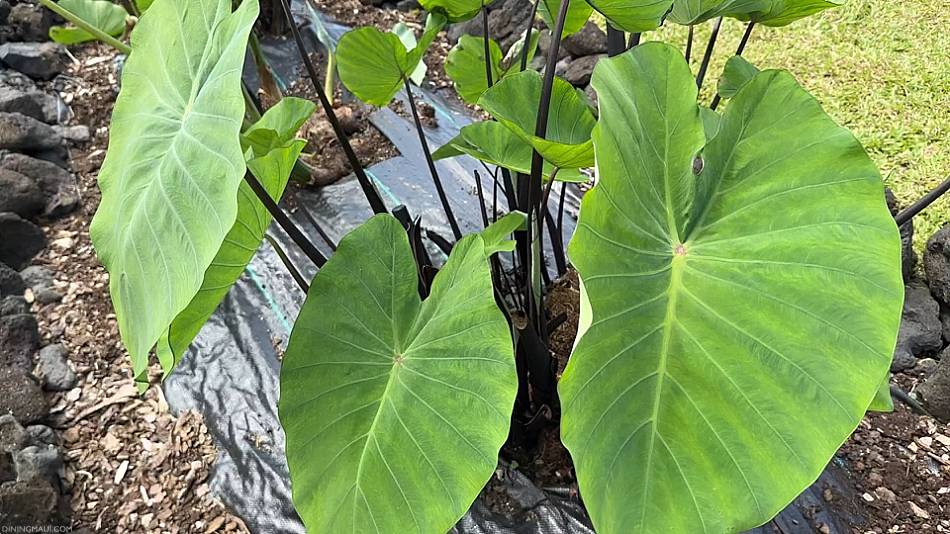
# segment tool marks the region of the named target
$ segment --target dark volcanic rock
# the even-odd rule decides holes
[[[489,30],[491,38],[500,44],[503,50],[507,51],[512,45],[522,37],[533,6],[529,0],[497,0],[489,5]],[[467,21],[452,25],[448,31],[449,40],[454,43],[458,40],[461,35],[467,34],[479,36],[483,35],[483,18],[479,16]]]
[[[65,105],[56,97],[38,90],[22,90],[6,86],[0,86],[0,112],[17,112],[47,123],[57,123],[65,113],[66,109]]]
[[[0,168],[0,212],[13,212],[25,218],[32,218],[44,211],[46,202],[43,193],[37,184],[29,178],[17,172],[7,169]]]
[[[77,182],[73,174],[51,162],[21,154],[8,152],[0,155],[0,168],[14,171],[30,178],[39,186],[45,196],[45,208],[44,215],[51,217],[58,217],[71,212],[79,205],[80,195]]]
[[[607,56],[599,55],[582,57],[571,60],[567,63],[567,66],[562,75],[564,79],[576,87],[586,87],[590,82],[593,71],[596,64],[601,58]]]
[[[32,368],[32,357],[39,346],[39,337],[37,321],[32,314],[18,314],[0,317],[0,365],[27,371]]]
[[[59,503],[59,495],[56,489],[47,481],[41,479],[28,482],[7,482],[0,485],[0,525],[16,525],[20,527],[41,527],[47,529],[52,525],[61,525],[65,523]]]
[[[59,450],[54,446],[47,445],[39,446],[32,445],[12,454],[14,464],[17,474],[17,480],[25,482],[39,479],[47,481],[57,486],[63,467],[63,461]]]
[[[5,394],[0,396],[0,414],[11,414],[22,424],[26,424],[41,421],[48,413],[49,408],[42,389],[30,375],[23,371],[18,369],[8,367],[0,369],[0,390]]]
[[[0,262],[0,298],[8,296],[22,296],[27,286],[21,275],[13,269]]]
[[[6,212],[0,212],[0,261],[15,269],[21,269],[26,266],[35,255],[46,246],[46,241],[43,230],[31,222],[20,217],[14,213]]]
[[[26,446],[28,442],[29,436],[23,426],[10,414],[2,414],[0,417],[0,452],[5,453],[11,453],[20,450]]]
[[[30,312],[30,306],[23,297],[11,296],[0,298],[0,317],[11,315],[26,314]]]
[[[906,285],[905,296],[902,318],[894,359],[892,363],[892,370],[899,371],[908,369],[914,366],[918,357],[939,351],[943,347],[942,334],[942,327],[939,316],[939,306],[930,294],[930,290],[922,281],[914,280]]]
[[[921,398],[929,412],[942,421],[950,421],[950,346],[941,353],[936,369],[932,375],[916,388],[916,392]]]
[[[15,70],[0,66],[0,86],[8,87],[22,91],[32,91],[37,89],[36,84],[31,78]]]
[[[562,45],[573,57],[580,57],[607,53],[606,33],[602,30],[592,21],[588,21],[580,31],[564,39]]]
[[[913,219],[910,219],[899,228],[901,237],[902,247],[902,273],[905,283],[909,280],[914,272],[917,261],[917,255],[913,248],[913,238],[914,232]],[[900,211],[901,207],[892,191],[889,188],[885,190],[885,197],[888,208],[892,215],[896,215]]]
[[[45,80],[50,80],[65,69],[63,46],[51,42],[29,43],[12,42],[0,45],[0,63],[1,63],[34,79]]]
[[[56,343],[45,347],[39,352],[37,367],[37,371],[44,388],[51,391],[63,391],[71,389],[77,385],[78,377],[68,365],[68,352],[64,345]]]
[[[950,224],[940,229],[929,239],[924,254],[923,263],[931,293],[943,306],[950,307]]]
[[[13,6],[8,17],[8,24],[16,29],[18,38],[24,41],[44,42],[49,40],[49,28],[56,23],[54,14],[49,10],[39,5],[22,2]]]
[[[61,146],[63,142],[61,135],[50,126],[31,117],[18,113],[0,112],[0,149],[19,151],[38,152],[56,148]]]
[[[950,309],[943,309],[940,316],[941,320],[944,340],[946,343],[950,344]]]

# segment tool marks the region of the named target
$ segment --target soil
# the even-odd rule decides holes
[[[70,150],[70,163],[78,179],[82,200],[81,208],[69,216],[43,226],[51,245],[33,261],[55,272],[56,286],[65,295],[61,302],[41,306],[33,302],[44,344],[53,341],[65,344],[80,381],[75,389],[50,395],[53,424],[62,434],[65,460],[65,480],[72,495],[73,527],[105,532],[248,532],[240,519],[229,514],[211,495],[207,480],[217,452],[199,413],[171,414],[159,388],[154,386],[143,396],[137,395],[127,354],[120,342],[115,317],[108,293],[108,275],[97,260],[88,235],[89,224],[101,198],[95,181],[107,147],[107,126],[116,94],[115,53],[107,47],[90,44],[71,48],[75,59],[68,67],[68,72],[52,84],[71,105],[74,116],[70,123],[90,126],[91,139]],[[151,370],[157,382],[157,366]]]

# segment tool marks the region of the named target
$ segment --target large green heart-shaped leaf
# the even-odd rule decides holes
[[[110,290],[122,338],[132,358],[135,377],[143,378],[150,349],[200,289],[204,274],[236,219],[238,187],[246,170],[239,137],[244,108],[240,78],[248,34],[258,12],[256,0],[245,0],[232,15],[229,1],[157,0],[131,34],[133,50],[123,69],[122,88],[113,111],[109,148],[98,178],[102,199],[89,231],[101,261],[110,274]]]
[[[581,30],[590,18],[594,8],[585,0],[569,0],[568,12],[566,16],[564,28],[561,38],[569,36]],[[538,9],[538,13],[542,18],[553,34],[556,18],[559,12],[561,0],[539,0]]]
[[[109,35],[116,37],[124,33],[127,13],[123,7],[107,0],[61,0],[56,4],[81,20]],[[50,38],[56,42],[69,45],[95,40],[97,38],[85,30],[74,26],[52,26],[49,31]]]
[[[421,302],[418,292],[419,279],[406,232],[392,216],[377,215],[342,239],[336,252],[316,276],[295,325],[282,365],[279,415],[287,437],[286,450],[296,508],[310,532],[446,532],[464,514],[495,469],[498,451],[506,438],[517,384],[511,337],[505,319],[495,302],[486,254],[514,245],[500,245],[503,232],[492,232],[492,243],[475,234],[459,241],[434,281],[429,297]]]
[[[446,74],[452,79],[460,96],[466,103],[475,104],[479,98],[488,88],[485,66],[484,41],[482,37],[462,35],[457,43],[450,51],[446,58],[445,65]],[[505,55],[495,40],[489,39],[489,53],[492,72],[492,80],[496,83],[505,77],[520,71],[520,62],[524,39],[517,41]],[[535,55],[540,32],[533,32],[528,47],[528,62]]]
[[[486,163],[508,169],[516,173],[529,174],[533,153],[532,147],[501,123],[490,121],[484,121],[464,126],[458,135],[433,153],[433,158],[437,160],[465,154]],[[586,182],[587,178],[576,169],[559,169],[555,176],[556,181],[573,182]],[[545,160],[542,170],[543,177],[548,180],[554,171],[554,166]]]
[[[539,73],[530,70],[507,76],[483,94],[477,103],[497,120],[535,149],[552,165],[563,168],[579,168],[593,166],[593,146],[589,135],[597,121],[591,109],[570,84],[559,78],[554,79],[546,136],[542,138],[533,135],[542,88],[542,79]]]
[[[602,115],[594,134],[599,182],[583,199],[580,220],[569,250],[591,304],[581,322],[590,325],[578,342],[558,387],[563,408],[562,437],[575,462],[581,492],[598,533],[638,532],[697,533],[741,532],[769,520],[814,480],[861,419],[889,369],[901,313],[900,238],[885,204],[880,175],[854,136],[834,123],[787,72],[764,71],[740,90],[726,110],[717,135],[705,146],[694,79],[681,53],[666,44],[648,43],[598,65],[593,77]],[[694,159],[701,150],[705,168],[693,176]]]
[[[173,369],[197,334],[241,275],[256,252],[272,219],[270,214],[247,183],[242,181],[238,190],[238,203],[236,220],[204,276],[201,288],[184,310],[178,314],[158,343],[156,351],[166,375]],[[307,100],[286,96],[262,116],[260,120],[249,128],[243,136],[247,150],[247,166],[275,202],[279,201],[287,184],[294,163],[306,144],[304,140],[294,138],[298,130],[314,111],[315,104]],[[255,144],[247,139],[267,137],[266,141]],[[267,135],[257,137],[258,132]]]
[[[446,18],[439,14],[433,14],[428,17],[425,29],[418,43],[411,48],[407,44],[415,41],[414,35],[410,40],[403,29],[395,28],[400,33],[384,32],[372,26],[364,27],[347,32],[340,40],[336,48],[337,71],[344,85],[364,102],[378,106],[386,106],[403,85],[405,79],[411,77],[418,69],[424,54],[445,23]]]
[[[606,18],[615,28],[627,32],[642,32],[656,29],[661,23],[673,4],[673,0],[586,0],[589,4]]]

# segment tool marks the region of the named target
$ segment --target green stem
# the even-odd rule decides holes
[[[50,0],[39,0],[42,5],[59,15],[69,22],[86,31],[92,35],[97,39],[111,46],[120,52],[127,55],[132,51],[131,47],[115,38],[96,28],[69,11]]]

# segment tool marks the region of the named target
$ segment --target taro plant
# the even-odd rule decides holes
[[[306,297],[282,362],[279,409],[296,508],[310,532],[445,532],[465,513],[494,470],[506,442],[530,449],[542,428],[557,426],[573,458],[583,501],[598,532],[736,533],[768,521],[816,478],[868,409],[889,409],[888,372],[902,307],[899,235],[884,202],[881,177],[858,141],[823,112],[818,102],[785,71],[761,70],[740,58],[755,24],[782,26],[838,3],[818,0],[536,0],[534,7],[553,35],[541,73],[532,69],[538,33],[531,18],[521,43],[505,56],[488,34],[487,9],[481,0],[422,0],[430,15],[421,36],[402,25],[389,32],[364,27],[346,34],[335,49],[341,81],[357,98],[382,107],[404,90],[453,239],[428,233],[448,255],[441,267],[429,258],[421,238],[429,213],[413,219],[402,206],[385,206],[342,131],[285,0],[280,5],[324,111],[375,215],[344,237],[328,260],[278,205],[303,142],[293,136],[315,105],[292,97],[260,111],[242,90],[241,69],[257,12],[256,0],[242,0],[234,11],[229,0],[156,0],[136,25],[111,128],[109,151],[99,176],[102,198],[90,235],[107,270],[119,328],[138,380],[144,383],[151,349],[168,374],[254,254],[274,219],[320,270],[308,281],[287,262]],[[464,127],[459,135],[432,154],[413,99],[423,54],[444,25],[482,15],[486,35],[460,39],[446,66],[464,100],[479,105],[492,118]],[[723,18],[748,21],[746,34],[719,81],[717,98],[707,106],[697,101],[719,32],[713,31],[697,73],[690,70],[687,52],[656,41],[639,45],[639,33],[669,23],[692,25]],[[607,19],[610,56],[595,68],[596,114],[583,95],[553,74],[561,37],[584,26],[595,9]],[[563,320],[547,310],[548,261],[565,274],[568,258],[582,282],[580,328],[566,371],[556,384],[548,336]],[[464,155],[481,161],[493,180],[491,199],[476,179],[482,231],[463,236],[443,193],[434,161]],[[596,179],[585,196],[567,255],[561,239],[566,182],[585,180],[590,168]],[[898,217],[903,221],[934,200],[935,192]],[[542,254],[545,233],[553,254]]]

